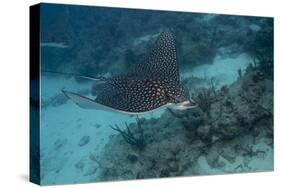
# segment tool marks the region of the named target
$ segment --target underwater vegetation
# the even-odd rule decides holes
[[[194,99],[198,106],[202,111],[204,113],[209,117],[210,116],[211,106],[211,105],[219,100],[217,96],[217,94],[213,85],[213,83],[211,79],[211,84],[212,84],[211,88],[206,88],[200,89],[202,90],[198,92]]]
[[[100,156],[99,162],[112,170],[110,175],[107,170],[100,169],[100,180],[133,179],[191,175],[215,174],[241,172],[249,172],[260,171],[252,164],[255,158],[260,158],[270,160],[273,154],[268,151],[273,148],[273,120],[272,103],[269,96],[272,96],[273,88],[272,82],[268,79],[264,78],[256,80],[259,71],[249,71],[239,80],[230,87],[224,87],[220,90],[216,91],[216,95],[210,97],[212,91],[207,89],[198,94],[198,102],[204,106],[184,112],[171,111],[167,110],[159,119],[143,119],[137,123],[132,123],[126,126],[127,132],[119,129],[121,128],[115,128],[120,134],[114,137],[108,142]],[[140,123],[142,128],[141,133],[142,142],[147,143],[140,148],[134,147],[135,143],[128,140],[127,135],[134,139],[134,134],[138,134]],[[210,103],[206,104],[206,98],[217,98]],[[208,166],[214,171],[202,170],[202,166]],[[267,92],[260,91],[265,89]],[[115,156],[113,160],[111,156]]]
[[[182,84],[198,107],[187,110],[165,109],[161,113],[144,116],[133,116],[124,120],[116,114],[111,115],[85,111],[72,104],[60,91],[66,89],[66,83],[75,81],[68,77],[55,95],[48,95],[53,89],[45,91],[47,97],[42,100],[43,112],[53,119],[43,125],[43,148],[41,153],[43,170],[42,178],[46,184],[87,182],[164,177],[268,171],[273,170],[273,68],[273,19],[269,18],[208,14],[178,13],[158,11],[152,12],[144,10],[129,10],[66,6],[57,6],[51,17],[45,17],[44,11],[54,10],[51,4],[43,8],[42,25],[42,40],[45,45],[42,49],[42,69],[88,76],[114,77],[130,70],[145,58],[145,54],[150,50],[157,39],[166,28],[171,28],[176,37],[177,59]],[[72,89],[81,95],[89,96],[98,90],[98,85],[90,92],[89,82],[77,80],[78,88]],[[202,75],[194,70],[214,66]],[[95,119],[113,120],[109,123],[95,122]],[[218,57],[220,62],[227,64],[224,68],[217,65]],[[236,75],[228,81],[230,71]],[[226,75],[221,75],[219,69],[224,69]],[[56,43],[65,45],[53,47]],[[58,128],[52,127],[53,122]],[[246,64],[240,63],[244,59]],[[236,63],[240,66],[231,66]]]
[[[125,141],[133,147],[140,150],[144,149],[145,145],[145,140],[143,131],[144,131],[141,126],[141,123],[138,117],[136,118],[137,130],[135,133],[132,133],[132,132],[127,124],[128,123],[125,123],[126,127],[126,130],[121,130],[119,126],[118,125],[112,126],[110,126],[112,129],[120,133]]]

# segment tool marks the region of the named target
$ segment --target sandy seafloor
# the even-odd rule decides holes
[[[49,105],[41,108],[41,174],[42,184],[59,184],[72,183],[93,182],[97,181],[98,173],[97,169],[98,164],[89,158],[92,155],[98,155],[112,136],[117,133],[108,126],[116,124],[122,126],[125,122],[129,123],[135,121],[135,117],[122,114],[98,110],[86,110],[80,108],[70,100],[67,101],[58,105]],[[204,77],[206,70],[209,76],[214,76],[220,79],[222,84],[230,84],[236,80],[238,75],[237,71],[240,67],[242,71],[251,60],[246,54],[241,54],[233,58],[223,58],[219,56],[216,57],[213,64],[209,65],[203,65],[192,70],[188,70],[184,77],[191,75]],[[41,82],[42,85],[41,92],[42,101],[47,101],[56,96],[62,95],[61,90],[63,89],[73,91],[90,91],[91,83],[78,83],[72,78],[65,78],[60,76],[48,77],[43,75]],[[272,170],[273,166],[273,149],[267,145],[264,140],[258,140],[254,148],[268,151],[266,156],[259,156],[252,158],[248,165],[254,169]],[[198,162],[198,172],[202,171],[202,174],[220,174],[226,172],[231,172],[245,159],[238,156],[236,162],[231,164],[225,160],[226,166],[222,169],[215,169],[209,166],[204,156],[201,156]],[[139,117],[152,118],[150,117],[159,118],[165,109],[163,109],[144,115]],[[87,172],[86,174],[81,172],[81,167]]]
[[[55,107],[51,106],[43,107],[41,110],[41,153],[42,175],[42,181],[48,183],[52,182],[56,183],[75,182],[81,182],[94,181],[94,177],[83,176],[77,168],[76,165],[80,160],[89,160],[89,155],[94,154],[98,154],[103,148],[112,134],[117,134],[108,126],[116,124],[123,125],[125,121],[128,123],[136,121],[134,117],[128,115],[100,110],[87,110],[79,108],[76,104],[69,100],[66,103]],[[85,90],[90,89],[91,84],[82,84],[78,83],[73,79],[61,79],[46,77],[41,80],[42,86],[41,92],[43,101],[61,94],[61,89],[73,91],[84,89]],[[151,118],[152,117],[159,117],[164,109],[143,115],[139,117]],[[89,136],[90,138],[89,142],[83,146],[79,146],[79,141],[84,136]],[[92,165],[94,166],[98,165],[93,163],[88,165],[89,171]]]

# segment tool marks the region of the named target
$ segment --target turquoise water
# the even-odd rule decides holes
[[[68,100],[65,104],[54,107],[50,106],[42,109],[41,142],[43,181],[47,183],[52,182],[59,183],[95,181],[95,175],[91,175],[91,172],[97,164],[89,159],[89,156],[94,154],[97,155],[101,152],[104,146],[109,140],[111,135],[116,134],[115,131],[110,128],[109,125],[118,124],[122,125],[125,122],[129,123],[135,121],[135,118],[128,115],[118,114],[111,112],[96,110],[88,110],[82,109],[72,102]],[[46,92],[46,99],[52,96],[49,91],[51,87],[53,91],[59,91],[62,88],[70,88],[74,91],[81,89],[88,90],[91,86],[86,84],[82,85],[77,83],[72,79],[67,80],[47,78],[43,77],[42,82],[42,98],[44,98]],[[77,163],[82,160],[88,161],[85,167],[90,175],[86,176],[77,169]],[[158,117],[161,113],[162,110],[142,116],[147,118]],[[83,146],[79,146],[79,143],[84,136],[89,136],[89,142]],[[56,93],[60,95],[62,93]]]
[[[41,116],[40,145],[41,181],[43,185],[60,184],[163,177],[266,171],[273,170],[273,125],[272,121],[273,89],[273,64],[268,59],[272,58],[273,45],[272,18],[266,18],[204,14],[199,14],[119,9],[42,4],[41,9]],[[179,112],[170,112],[166,107],[140,116],[145,142],[145,150],[136,148],[125,141],[120,133],[110,127],[116,125],[125,131],[127,123],[133,133],[137,134],[135,116],[100,110],[90,110],[82,109],[63,94],[62,89],[78,93],[91,98],[91,90],[95,81],[83,80],[73,76],[44,72],[49,71],[88,76],[110,76],[125,72],[143,59],[159,35],[165,28],[171,28],[176,36],[177,53],[181,79],[191,95],[200,102],[200,93],[212,86],[215,94],[208,112],[200,105],[196,109]],[[256,100],[257,105],[244,101],[240,94]],[[224,93],[224,87],[229,88],[230,93]],[[260,58],[260,50],[266,58]],[[173,154],[174,148],[178,148],[177,154]],[[195,122],[193,114],[200,120]]]

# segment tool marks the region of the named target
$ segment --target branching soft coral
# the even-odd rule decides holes
[[[209,88],[205,88],[200,91],[194,99],[196,103],[197,103],[199,107],[208,117],[210,116],[211,106],[214,103],[219,101],[219,98],[215,90],[212,80],[211,81],[211,87]]]
[[[143,150],[145,147],[145,140],[143,130],[141,126],[141,123],[138,117],[136,119],[137,129],[137,133],[133,133],[129,127],[127,123],[125,123],[126,127],[126,130],[121,130],[119,126],[116,123],[115,126],[110,126],[112,129],[120,133],[124,140],[133,147],[138,148],[136,149]]]

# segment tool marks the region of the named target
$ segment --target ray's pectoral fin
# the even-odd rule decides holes
[[[98,108],[97,105],[97,104],[94,100],[84,96],[80,95],[76,93],[63,90],[62,91],[65,95],[66,96],[79,106],[82,108],[89,109],[94,109]]]
[[[82,108],[87,109],[105,110],[107,110],[111,111],[109,107],[103,105],[96,102],[92,99],[78,94],[76,93],[63,90],[61,91],[70,99],[75,103]]]

